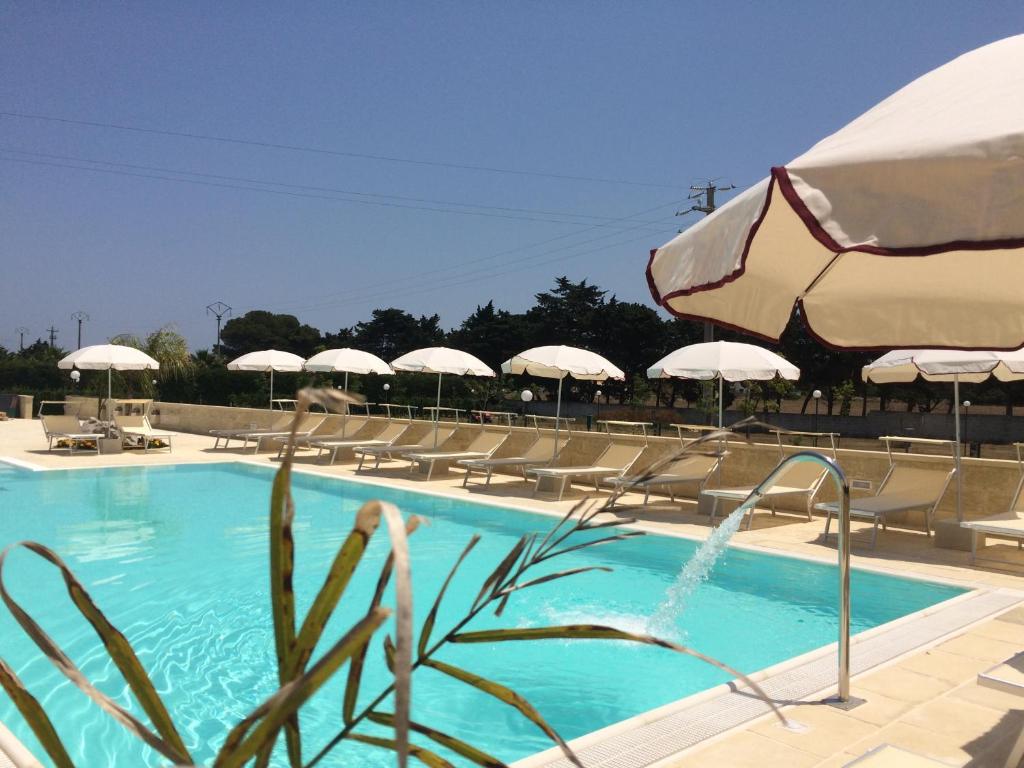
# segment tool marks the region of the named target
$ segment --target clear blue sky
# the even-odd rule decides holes
[[[32,340],[54,323],[60,344],[74,347],[73,310],[89,312],[83,343],[99,343],[120,332],[143,334],[173,322],[196,349],[212,345],[215,324],[203,307],[222,299],[240,313],[253,307],[288,312],[326,331],[353,324],[381,305],[440,315],[447,328],[484,302],[520,311],[559,274],[592,280],[626,300],[650,301],[643,275],[647,253],[692,219],[674,219],[690,184],[713,177],[745,187],[792,158],[911,79],[974,47],[1024,30],[1024,4],[1013,2],[437,2],[211,3],[70,3],[0,1],[0,111],[332,151],[320,153],[0,115],[0,345],[17,348],[16,326],[28,326]]]

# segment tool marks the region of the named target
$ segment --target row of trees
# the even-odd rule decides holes
[[[332,332],[323,332],[289,315],[257,310],[227,321],[222,330],[222,349],[189,352],[183,337],[171,328],[161,329],[144,338],[123,337],[113,340],[142,348],[161,362],[159,374],[118,375],[116,385],[124,395],[158,396],[168,400],[214,404],[259,405],[266,403],[266,383],[262,375],[228,372],[224,362],[249,351],[274,348],[308,357],[323,349],[350,346],[370,351],[388,361],[419,347],[445,345],[471,352],[497,371],[504,360],[529,347],[550,344],[566,344],[588,348],[603,355],[627,372],[626,382],[572,382],[564,394],[571,399],[591,400],[599,387],[611,402],[676,406],[701,405],[703,388],[695,382],[646,380],[645,370],[668,351],[703,340],[702,324],[684,320],[662,318],[652,307],[620,300],[596,286],[559,277],[551,290],[536,294],[534,306],[519,314],[495,307],[493,300],[479,307],[456,327],[445,332],[437,315],[416,317],[398,308],[376,309],[366,321]],[[805,410],[815,388],[823,392],[823,413],[848,413],[855,397],[869,393],[860,380],[860,369],[874,354],[837,352],[824,348],[809,336],[795,315],[776,350],[802,370],[801,380],[794,384],[780,381],[746,386],[740,405],[751,411],[772,410],[785,398],[802,397]],[[55,364],[64,353],[39,341],[16,354],[0,349],[0,390],[60,398],[69,388],[69,378]],[[383,377],[350,377],[350,386],[372,400],[426,404],[434,399],[434,383],[426,376],[405,375],[388,378],[392,389],[385,394]],[[467,407],[492,407],[526,383],[506,377],[492,381],[447,377],[445,396]],[[917,383],[877,389],[877,395],[899,401],[909,410],[929,411],[951,406],[949,386]],[[969,395],[976,402],[1003,403],[1009,410],[1021,387],[995,382],[974,387]],[[305,384],[341,384],[341,377],[278,374],[275,389],[283,394]],[[97,394],[105,388],[105,377],[85,372],[77,388]],[[762,343],[733,332],[718,331],[716,338]],[[548,390],[550,381],[529,382],[535,389]],[[728,389],[727,402],[738,396]]]

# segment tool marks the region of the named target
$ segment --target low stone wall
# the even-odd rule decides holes
[[[161,428],[206,435],[211,429],[264,428],[281,414],[264,409],[240,408],[157,402],[152,409],[153,424]],[[1002,460],[963,458],[964,517],[971,519],[1005,511],[1019,480],[1017,462]],[[721,485],[726,487],[755,485],[772,470],[779,460],[778,448],[772,445],[747,443],[738,439],[729,443],[729,453],[721,468]],[[872,485],[872,491],[853,491],[854,496],[872,494],[886,474],[889,464],[885,451],[840,450],[837,457],[849,480],[868,480]],[[607,436],[598,432],[574,432],[558,463],[563,466],[587,465],[593,463],[607,444]],[[638,472],[657,460],[680,450],[679,440],[674,437],[651,437],[635,467]],[[515,427],[495,457],[516,455],[522,452],[535,436],[533,428]],[[921,466],[949,466],[952,460],[947,457],[900,453],[897,460]],[[460,451],[468,445],[479,426],[464,423],[445,447]],[[403,440],[414,442],[431,430],[431,421],[415,420]],[[952,482],[939,508],[939,519],[955,514],[955,494]],[[331,414],[318,432],[326,434],[341,430],[343,416]],[[831,482],[827,480],[819,496],[820,501],[832,500],[836,497]],[[796,511],[806,509],[799,498],[790,503],[780,499],[779,507]],[[643,437],[622,435],[616,439],[643,444]],[[683,489],[682,495],[692,498],[697,494],[695,489]],[[374,417],[371,421],[383,428],[387,419]],[[504,427],[489,424],[485,429],[503,431]],[[787,454],[801,448],[786,448]],[[373,436],[369,426],[365,435]]]

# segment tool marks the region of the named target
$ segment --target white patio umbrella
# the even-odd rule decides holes
[[[112,398],[111,370],[159,370],[159,362],[147,354],[133,347],[115,344],[89,345],[71,353],[58,362],[58,368],[63,369],[98,370],[106,370],[108,374],[107,418],[109,418],[109,403]]]
[[[1024,284],[1024,118],[1024,34],[971,51],[917,79],[800,156],[652,253],[646,275],[655,300],[678,316],[709,320],[777,341],[796,307],[812,334],[835,348],[907,348],[1016,349],[1024,344],[1020,286]]]
[[[706,381],[718,379],[719,426],[723,427],[723,381],[770,380],[778,376],[788,380],[797,380],[800,375],[799,369],[777,354],[755,345],[731,342],[719,341],[694,344],[676,350],[660,360],[647,370],[648,378],[682,378]]]
[[[504,373],[517,374],[525,374],[545,378],[558,378],[558,390],[556,410],[554,456],[557,456],[562,388],[563,380],[567,376],[582,380],[603,381],[609,379],[624,380],[625,376],[624,372],[602,356],[587,350],[568,346],[561,345],[536,347],[524,351],[504,362],[501,367]]]
[[[962,500],[960,399],[959,392],[959,382],[979,383],[993,376],[1002,381],[1024,380],[1024,349],[1010,352],[990,351],[922,350],[897,350],[888,353],[863,367],[862,372],[863,380],[878,383],[890,383],[911,382],[919,377],[927,381],[938,382],[953,382],[954,388],[955,461],[956,469],[956,509],[958,521],[963,522]]]
[[[304,366],[307,371],[318,372],[344,372],[344,391],[348,393],[348,381],[349,373],[366,374],[393,375],[394,371],[384,360],[370,353],[350,348],[328,349],[313,356],[306,361]],[[346,407],[343,418],[342,437],[344,437],[347,430],[348,407]]]
[[[437,391],[437,409],[434,413],[434,445],[436,448],[441,389],[441,379],[444,374],[494,377],[495,373],[491,368],[474,356],[465,352],[445,347],[429,347],[412,351],[392,361],[391,366],[396,371],[404,371],[437,374],[438,378]]]
[[[303,368],[304,359],[297,355],[279,350],[268,349],[249,353],[239,357],[227,364],[228,370],[243,371],[270,372],[270,408],[273,408],[273,383],[275,371],[288,372],[300,372]]]

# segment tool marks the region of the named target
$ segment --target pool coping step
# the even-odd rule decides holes
[[[772,712],[769,706],[744,685],[730,682],[584,735],[568,742],[586,768],[643,768],[654,766],[711,738]],[[1024,593],[1006,588],[978,589],[855,636],[851,641],[851,676],[862,674],[906,655],[930,647],[976,623],[989,619],[1024,602]],[[750,677],[779,705],[815,700],[814,696],[833,692],[836,684],[837,652],[836,643],[782,663]],[[513,768],[574,768],[556,746],[513,763]]]

